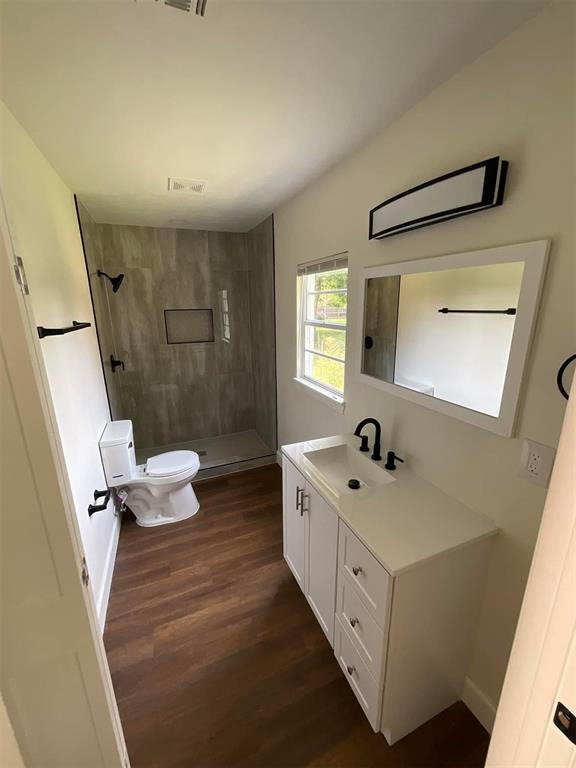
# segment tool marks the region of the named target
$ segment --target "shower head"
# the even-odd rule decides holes
[[[124,273],[119,273],[116,277],[112,277],[106,273],[100,270],[97,271],[98,276],[102,277],[103,276],[107,278],[110,282],[112,286],[113,293],[116,293],[119,289],[122,283],[124,278]]]

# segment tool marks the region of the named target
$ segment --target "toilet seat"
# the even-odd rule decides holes
[[[192,451],[184,450],[163,453],[149,458],[146,464],[144,471],[148,477],[155,478],[171,477],[186,472],[197,472],[200,464],[198,454]]]

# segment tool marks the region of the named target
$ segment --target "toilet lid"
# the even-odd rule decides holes
[[[146,474],[153,477],[167,476],[180,473],[189,469],[191,470],[199,468],[199,459],[198,454],[192,451],[181,450],[177,451],[168,452],[154,456],[148,459],[146,466]]]

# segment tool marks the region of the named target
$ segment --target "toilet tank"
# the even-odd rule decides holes
[[[133,437],[133,429],[131,420],[119,420],[108,423],[99,441],[100,451],[108,487],[119,487],[134,477],[136,466],[136,461]]]

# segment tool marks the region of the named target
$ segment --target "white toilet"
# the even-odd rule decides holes
[[[195,515],[199,508],[199,503],[190,482],[199,470],[199,455],[192,451],[176,451],[163,453],[152,457],[143,465],[136,465],[132,422],[128,420],[120,420],[108,423],[99,442],[100,450],[108,487],[127,491],[125,502],[136,518],[137,522],[140,526],[149,527],[180,521]]]

